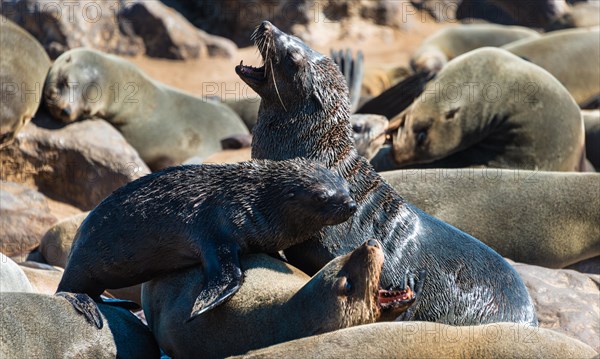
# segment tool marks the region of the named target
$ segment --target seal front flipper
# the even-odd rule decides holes
[[[59,292],[54,295],[59,296],[64,298],[71,303],[74,308],[85,317],[88,322],[95,325],[99,329],[103,329],[103,320],[97,305],[91,297],[83,293],[79,293]]]
[[[236,245],[228,248],[222,243],[220,243],[207,252],[203,247],[204,279],[204,284],[202,290],[198,296],[193,307],[188,321],[193,319],[199,315],[219,305],[228,299],[240,289],[243,279],[243,275],[240,267],[239,254],[239,247]]]

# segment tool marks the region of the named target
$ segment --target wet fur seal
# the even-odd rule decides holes
[[[350,220],[340,225],[325,228],[310,240],[284,251],[289,262],[308,273],[315,273],[333,258],[350,252],[368,238],[374,238],[381,242],[386,258],[380,282],[384,288],[399,289],[408,268],[425,268],[428,273],[418,302],[413,305],[414,315],[407,319],[433,321],[457,325],[510,321],[537,324],[533,303],[524,285],[512,267],[500,256],[478,240],[427,214],[408,203],[381,178],[364,158],[358,155],[353,145],[349,117],[348,89],[342,75],[332,60],[307,47],[300,39],[284,33],[266,20],[257,29],[253,37],[265,64],[257,68],[241,64],[235,68],[239,76],[262,97],[257,125],[253,132],[252,157],[258,159],[283,160],[300,156],[319,161],[346,179],[358,208]]]
[[[239,359],[286,358],[290,359],[315,358],[326,359],[349,358],[385,358],[410,359],[433,358],[463,358],[468,359],[491,358],[526,358],[549,359],[576,358],[593,358],[596,354],[595,350],[582,342],[550,329],[537,328],[525,324],[499,323],[475,326],[453,326],[424,322],[394,322],[392,323],[377,323],[343,329],[333,332],[296,340],[247,353],[233,358]]]
[[[436,169],[402,170],[381,173],[393,188],[404,195],[406,199],[426,212],[468,233],[472,234],[503,256],[516,261],[552,268],[562,268],[600,254],[600,195],[584,195],[599,188],[600,174],[496,169],[465,169]]]
[[[390,121],[390,128],[397,127],[397,132],[393,137],[393,156],[398,167],[426,163],[428,167],[460,167],[477,166],[555,171],[576,171],[580,169],[584,160],[584,130],[580,109],[568,92],[556,79],[545,70],[502,49],[494,48],[481,48],[460,56],[449,62],[408,109]]]
[[[96,301],[105,289],[114,289],[132,286],[177,269],[202,263],[206,282],[191,311],[190,319],[222,303],[238,290],[243,279],[238,255],[250,252],[274,253],[306,240],[325,226],[338,224],[348,219],[357,208],[349,194],[347,183],[339,176],[317,163],[300,159],[288,161],[256,161],[225,165],[189,165],[169,168],[133,181],[117,190],[92,210],[78,229],[58,292],[85,293]],[[102,326],[87,297],[64,294],[94,325]]]
[[[220,140],[231,135],[247,134],[248,130],[239,117],[228,107],[216,101],[196,97],[165,85],[150,78],[131,63],[117,56],[103,53],[92,49],[80,48],[63,53],[53,64],[47,77],[44,98],[52,116],[64,122],[69,122],[94,116],[105,119],[118,129],[153,171],[181,163],[192,156],[204,157],[220,150]]]
[[[38,41],[26,31],[11,21],[0,15],[0,47],[2,54],[2,60],[0,64],[0,83],[1,87],[0,112],[0,148],[4,147],[12,141],[17,133],[35,114],[41,102],[43,88],[45,79],[51,64],[50,60],[44,49]]]
[[[101,316],[108,324],[101,329],[91,326],[72,306],[69,302],[60,297],[49,295],[29,293],[3,293],[0,297],[0,357],[5,358],[131,358],[160,358],[160,350],[148,328],[130,312],[122,308],[99,303],[98,307]]]
[[[600,27],[590,28],[572,29],[553,32],[538,38],[521,40],[504,46],[503,48],[543,68],[555,77],[570,93],[579,105],[589,99],[600,94],[600,68],[599,64],[600,54]]]
[[[201,290],[191,284],[202,282],[202,268],[195,267],[158,278],[144,284],[143,291],[143,305],[149,325],[159,344],[168,355],[177,358],[223,358],[287,341],[356,325],[375,322],[383,316],[393,317],[407,310],[418,295],[410,288],[386,297],[379,288],[379,277],[384,259],[380,245],[372,240],[364,244],[348,255],[336,258],[311,279],[294,267],[265,255],[250,255],[242,257],[241,263],[245,274],[245,281],[240,290],[230,301],[189,323],[184,323],[197,294]]]

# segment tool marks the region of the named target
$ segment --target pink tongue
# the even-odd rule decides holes
[[[405,292],[399,291],[395,291],[379,290],[379,302],[383,304],[391,303],[391,302],[408,299],[407,293]],[[392,292],[396,293],[395,295],[391,296],[384,296],[385,293],[389,293]]]

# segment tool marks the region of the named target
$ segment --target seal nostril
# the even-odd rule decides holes
[[[64,108],[61,110],[61,114],[64,116],[69,117],[71,114],[71,110],[68,108]]]
[[[271,25],[271,23],[270,22],[265,20],[261,23],[261,27],[265,29],[266,30],[270,29]]]
[[[369,247],[370,246],[378,248],[381,248],[380,244],[377,240],[373,239],[369,239],[366,243]]]
[[[353,214],[357,209],[357,204],[353,201],[349,201],[351,202],[346,203],[346,205],[349,211],[351,211]]]

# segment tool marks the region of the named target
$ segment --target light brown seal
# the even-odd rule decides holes
[[[600,94],[600,68],[599,64],[600,54],[600,27],[592,28],[572,29],[553,32],[536,39],[527,39],[505,45],[503,48],[545,69],[563,84],[579,105],[587,100]]]
[[[0,61],[0,148],[5,146],[12,141],[17,133],[35,114],[41,102],[43,88],[45,79],[51,64],[50,60],[44,49],[38,41],[26,31],[11,21],[0,15],[0,51],[2,55],[2,61]]]
[[[45,358],[160,358],[160,350],[148,328],[130,312],[124,309],[103,304],[98,304],[99,310],[104,321],[109,324],[100,329],[89,325],[67,300],[57,296],[29,293],[3,293],[0,297],[0,357],[13,359]]]
[[[221,358],[287,341],[356,325],[375,322],[383,316],[392,318],[406,310],[416,300],[411,288],[397,293],[379,289],[379,277],[384,259],[380,245],[372,239],[348,255],[334,259],[309,281],[306,275],[289,265],[265,255],[249,255],[241,258],[246,278],[239,292],[228,302],[189,323],[184,323],[189,314],[189,309],[201,289],[192,284],[202,282],[202,269],[197,267],[164,276],[143,284],[143,305],[148,323],[160,346],[169,355],[176,358]]]
[[[382,173],[383,177],[398,191],[405,194],[406,198],[423,210],[475,236],[505,257],[521,262],[552,268],[561,268],[588,258],[600,255],[600,197],[599,193],[600,173],[575,173],[496,169],[471,169],[436,169],[402,170]]]
[[[348,328],[307,338],[300,339],[251,352],[235,358],[253,359],[280,358],[294,359],[309,358],[331,359],[344,358],[395,358],[399,359],[450,358],[478,359],[483,358],[525,358],[548,359],[579,358],[593,358],[596,354],[594,349],[580,341],[549,329],[544,329],[516,323],[498,323],[476,326],[452,326],[435,323],[421,322],[395,322],[393,323],[378,323]]]
[[[81,48],[65,52],[53,64],[48,75],[44,92],[45,100],[52,115],[61,121],[69,122],[94,116],[105,119],[118,129],[129,143],[137,150],[143,160],[154,170],[181,163],[192,156],[204,157],[220,150],[220,140],[231,135],[246,134],[248,130],[239,117],[228,107],[216,101],[199,98],[162,84],[150,78],[131,63],[119,57],[86,48]]]
[[[494,48],[481,48],[460,56],[448,63],[410,107],[391,121],[390,128],[397,127],[397,132],[393,137],[393,155],[398,167],[426,163],[428,167],[457,167],[478,166],[556,171],[578,171],[584,160],[584,130],[579,107],[562,84],[545,70],[502,49]]]

